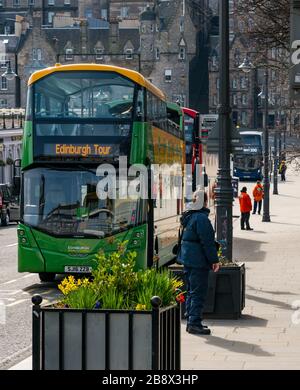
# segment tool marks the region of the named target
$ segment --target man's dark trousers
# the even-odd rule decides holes
[[[258,205],[258,214],[262,213],[261,212],[262,206],[262,201],[255,201],[254,199],[254,205],[253,214],[256,214],[257,208]]]
[[[208,291],[208,287],[209,269],[203,268],[193,268],[184,266],[184,270],[186,282],[187,295],[186,300],[187,325],[201,326],[202,316],[203,311]]]
[[[250,229],[250,223],[249,225],[250,216],[250,212],[246,212],[248,213],[242,213],[241,216],[241,228],[243,229],[245,228],[245,224],[246,224],[246,228],[249,229]]]

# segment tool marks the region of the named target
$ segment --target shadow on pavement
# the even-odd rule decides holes
[[[300,224],[287,223],[279,222],[273,222],[273,221],[270,223],[274,224],[283,225],[292,226],[296,226],[300,227]]]
[[[280,197],[283,197],[296,199],[300,199],[300,196],[287,195],[283,194],[279,194]]]
[[[241,341],[232,340],[210,335],[211,336],[201,336],[197,336],[205,339],[206,344],[216,346],[232,352],[239,353],[248,354],[258,356],[274,356],[274,355],[262,349],[258,344],[254,344]]]
[[[268,294],[277,295],[297,295],[297,296],[299,295],[295,293],[291,293],[290,291],[272,291],[260,289],[257,289],[251,286],[247,285],[247,290],[257,291],[260,292]]]
[[[252,300],[261,303],[268,304],[273,306],[277,306],[279,308],[284,310],[288,310],[293,311],[291,304],[286,303],[281,301],[261,297],[248,294],[246,294],[246,299]]]
[[[233,328],[245,328],[262,327],[266,327],[268,323],[268,320],[264,318],[257,317],[252,315],[242,315],[242,317],[238,320],[205,320],[205,324],[207,324],[212,327],[212,328],[221,326],[222,327],[227,326]]]
[[[248,235],[247,238],[243,238],[235,237],[234,240],[235,260],[241,261],[252,262],[260,262],[264,261],[266,256],[266,252],[261,250],[261,246],[262,244],[266,244],[268,242],[260,241],[255,241],[248,238],[252,235]]]

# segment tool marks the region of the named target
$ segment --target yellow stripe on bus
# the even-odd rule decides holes
[[[120,74],[130,79],[136,83],[144,87],[149,90],[158,97],[163,100],[167,100],[165,94],[158,88],[151,83],[146,79],[139,73],[135,71],[128,69],[111,65],[95,64],[75,64],[65,65],[57,64],[53,67],[46,68],[35,72],[31,75],[28,81],[28,87],[42,78],[48,75],[56,72],[67,71],[100,71],[115,72]]]

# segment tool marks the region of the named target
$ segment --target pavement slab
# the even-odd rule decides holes
[[[183,326],[182,349],[182,369],[240,369],[251,370],[255,369],[284,370],[300,369],[300,313],[296,319],[296,300],[300,310],[300,263],[299,259],[300,243],[300,177],[289,175],[287,182],[283,184],[279,182],[279,195],[272,195],[273,190],[271,184],[270,197],[271,223],[263,223],[261,216],[251,214],[250,223],[254,231],[240,231],[239,220],[235,220],[233,228],[234,240],[234,246],[233,253],[236,260],[246,262],[246,305],[241,320],[215,320],[205,321],[212,331],[212,335],[203,337],[186,334]],[[255,183],[246,183],[250,196]],[[237,201],[234,207],[234,216],[239,214]]]

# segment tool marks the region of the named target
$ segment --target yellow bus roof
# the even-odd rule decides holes
[[[56,64],[55,66],[47,68],[34,72],[31,76],[28,81],[28,86],[36,82],[42,78],[48,75],[56,72],[67,71],[109,71],[118,73],[130,79],[136,83],[148,89],[154,94],[163,100],[166,100],[166,96],[160,89],[156,87],[146,79],[139,73],[135,71],[128,69],[111,65],[95,64],[74,64],[66,65]]]

